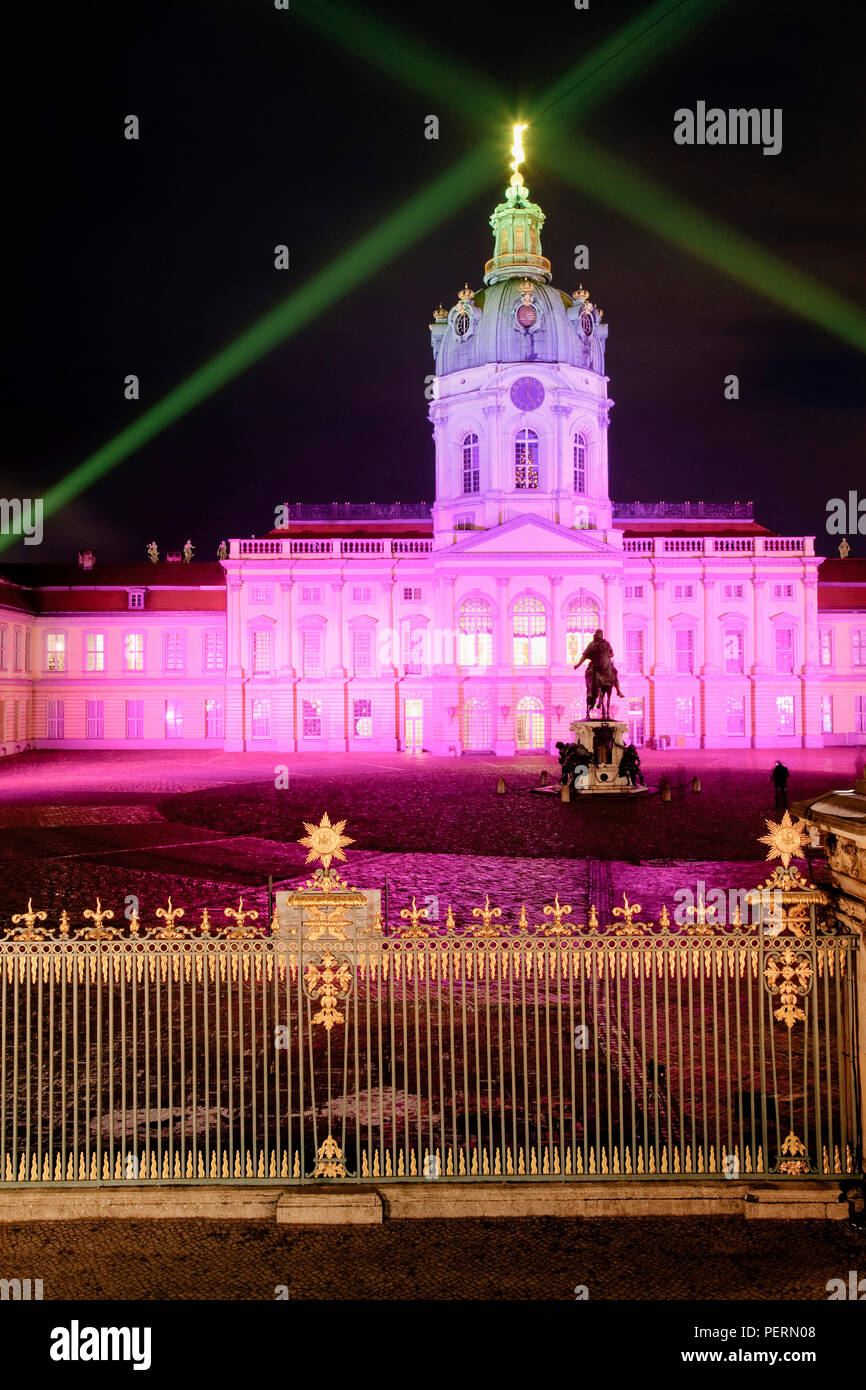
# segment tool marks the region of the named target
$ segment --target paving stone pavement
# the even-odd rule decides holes
[[[375,1228],[280,1228],[269,1222],[145,1221],[65,1222],[0,1226],[0,1269],[5,1277],[42,1277],[45,1299],[272,1300],[278,1285],[286,1285],[293,1300],[575,1300],[575,1285],[586,1285],[591,1300],[827,1300],[826,1282],[866,1268],[866,1235],[841,1222],[746,1222],[738,1218],[569,1220],[548,1218],[505,1221],[402,1221]]]

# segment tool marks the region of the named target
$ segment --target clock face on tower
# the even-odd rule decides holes
[[[532,377],[520,377],[512,384],[510,395],[511,400],[517,409],[526,412],[538,409],[543,403],[545,396],[545,392],[541,382]]]

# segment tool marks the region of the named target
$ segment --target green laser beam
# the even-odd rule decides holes
[[[564,180],[662,238],[798,316],[821,327],[861,351],[866,351],[866,314],[847,299],[791,265],[733,227],[726,226],[584,138],[573,138],[566,149],[552,143],[540,153],[540,161]]]
[[[480,179],[486,175],[491,152],[484,143],[422,190],[283,302],[240,335],[50,489],[43,500],[43,518],[48,517],[292,335],[404,249],[435,228],[472,198]],[[611,80],[590,85],[594,61],[591,53],[569,72],[567,87],[564,78],[543,96],[549,106],[566,101],[571,110],[578,105],[584,114],[613,90],[615,71],[611,71]],[[649,26],[644,40],[657,55],[663,33],[672,41],[677,35],[664,21],[676,10],[681,16],[713,8],[724,0],[660,0],[643,15]],[[604,65],[615,68],[617,35],[630,56],[620,69],[620,83],[636,70],[641,34],[640,17],[622,28],[604,45]],[[0,536],[0,553],[16,541],[14,536]],[[400,49],[404,60],[408,44],[401,38]],[[396,49],[383,43],[383,48],[393,56]],[[332,4],[332,12],[343,8]]]

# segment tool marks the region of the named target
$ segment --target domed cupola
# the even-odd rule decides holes
[[[541,231],[546,217],[538,204],[532,202],[519,165],[524,156],[520,137],[526,126],[514,126],[512,176],[503,201],[495,209],[489,221],[494,233],[494,255],[485,265],[484,287],[476,292],[465,283],[451,309],[437,308],[430,331],[437,377],[491,364],[538,362],[564,364],[603,375],[607,325],[602,323],[602,310],[592,304],[582,286],[573,296],[553,287],[550,262],[541,252]]]

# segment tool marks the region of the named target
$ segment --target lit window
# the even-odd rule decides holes
[[[731,599],[742,600],[744,596],[744,585],[728,583],[723,586],[724,599]]]
[[[210,698],[205,700],[205,738],[219,739],[224,737],[224,725],[223,702],[215,698]]]
[[[145,590],[128,590],[128,609],[144,609]]]
[[[475,512],[462,513],[455,515],[455,530],[464,530],[474,529],[475,523]]]
[[[86,700],[86,738],[91,739],[102,739],[104,735],[104,700]]]
[[[269,738],[271,734],[271,703],[269,697],[255,697],[252,701],[252,738]]]
[[[866,629],[852,629],[851,634],[851,662],[853,666],[857,666],[866,665]]]
[[[142,671],[144,667],[144,633],[127,633],[124,638],[124,663],[126,671]]]
[[[105,638],[103,633],[88,633],[85,638],[86,650],[85,669],[89,672],[100,672],[104,670],[105,664]]]
[[[789,627],[775,628],[775,670],[780,673],[792,673],[794,668],[794,636],[793,629]]]
[[[515,479],[514,486],[516,490],[537,490],[539,486],[539,476],[538,465],[539,453],[538,438],[534,430],[524,429],[518,433],[515,442]]]
[[[352,633],[353,670],[355,676],[364,676],[372,674],[372,631],[368,629],[356,629]]]
[[[830,667],[833,663],[833,636],[832,629],[826,628],[822,628],[819,633],[820,641],[820,662],[821,666]]]
[[[322,671],[322,634],[320,630],[314,629],[302,629],[302,668],[304,676],[313,677],[321,675]]]
[[[303,699],[303,738],[320,738],[322,734],[321,700]]]
[[[529,596],[524,596],[515,603],[513,618],[513,663],[518,666],[546,664],[546,611],[542,600]]]
[[[741,697],[728,697],[726,703],[726,733],[732,736],[745,734],[745,699]]]
[[[567,639],[567,661],[572,666],[579,661],[587,645],[592,639],[596,630],[601,626],[601,622],[599,606],[595,599],[589,594],[582,592],[569,602],[566,612]]]
[[[574,491],[582,494],[586,492],[587,438],[581,433],[577,433],[574,439],[574,455],[573,459],[574,467],[573,473],[574,479]]]
[[[355,602],[370,602],[372,590],[370,586],[353,586],[352,593],[352,600]]]
[[[458,665],[467,667],[488,666],[493,663],[493,612],[489,603],[482,596],[472,596],[463,601],[459,611]]]
[[[318,586],[301,586],[301,602],[321,602],[321,588]]]
[[[794,735],[794,696],[779,696],[776,700],[776,731],[778,735]]]
[[[787,583],[777,583],[773,585],[773,599],[792,599],[794,594],[794,588],[793,584]]]
[[[353,700],[353,728],[355,736],[361,738],[367,738],[372,736],[372,700],[363,698]]]
[[[821,696],[821,707],[822,729],[823,733],[833,733],[833,700],[832,695],[826,694]]]
[[[225,633],[221,629],[204,632],[204,669],[209,670],[223,669],[225,663]]]
[[[694,669],[694,631],[690,628],[677,628],[675,632],[675,669],[678,674],[691,674]]]
[[[185,635],[182,631],[164,632],[164,671],[180,671],[184,669],[185,661]]]
[[[49,699],[47,703],[47,719],[46,734],[48,739],[64,739],[64,700]],[[2,723],[0,720],[0,738],[3,734]]]
[[[252,657],[252,670],[254,675],[268,675],[271,670],[271,632],[266,630],[253,630],[251,635]]]
[[[742,674],[744,669],[744,640],[742,631],[737,629],[724,631],[724,669],[727,674]]]
[[[126,739],[139,739],[143,737],[143,721],[144,703],[142,699],[126,700]]]
[[[61,672],[65,671],[66,649],[66,638],[64,633],[46,633],[46,671]],[[4,644],[0,642],[0,665],[5,668],[6,663],[3,648]],[[0,629],[0,637],[5,636],[5,629]]]
[[[13,658],[14,670],[20,671],[22,666],[22,629],[15,627],[13,637]]]
[[[463,732],[463,745],[465,749],[474,751],[490,749],[491,745],[491,731],[490,708],[488,701],[473,696],[468,698],[464,703],[462,724]]]
[[[178,699],[165,701],[165,738],[179,738],[183,736],[183,702]]]
[[[422,591],[420,587],[405,586],[403,589],[403,600],[420,602],[422,598]]]
[[[644,634],[642,629],[627,629],[625,633],[625,672],[642,675],[644,667]]]
[[[691,584],[675,584],[673,587],[673,598],[679,600],[691,600],[694,596],[694,586]]]
[[[462,447],[462,493],[475,493],[479,491],[480,480],[479,463],[479,444],[477,435],[470,433],[464,437]]]
[[[628,600],[640,600],[644,598],[644,584],[625,585],[625,598]]]
[[[273,603],[274,599],[274,590],[272,585],[253,585],[251,593],[251,602],[258,604],[263,604],[268,605]]]
[[[694,731],[694,697],[688,696],[676,698],[675,710],[676,730],[677,735],[692,735]]]

